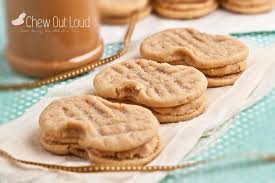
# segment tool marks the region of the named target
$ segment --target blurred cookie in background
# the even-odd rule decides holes
[[[101,17],[101,21],[104,23],[113,24],[124,24],[128,23],[132,14],[136,12],[138,13],[138,19],[141,19],[150,14],[151,10],[151,7],[149,3],[149,0],[98,0],[98,5],[100,12]]]
[[[218,4],[216,0],[153,0],[152,2],[154,11],[161,16],[168,18],[183,19],[192,19],[201,17],[207,15],[217,9],[218,5]]]
[[[267,12],[272,10],[274,6],[275,2],[274,0],[240,0],[221,0],[219,1],[221,5],[221,6],[227,10],[237,13],[246,14],[255,14]]]

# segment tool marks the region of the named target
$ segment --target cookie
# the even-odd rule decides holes
[[[249,51],[247,47],[243,43],[228,36],[206,34],[190,28],[178,28],[174,29],[170,29],[151,35],[143,41],[140,47],[140,51],[143,57],[147,59],[153,59],[159,62],[167,62],[173,65],[185,65],[194,67],[202,72],[208,77],[209,87],[216,87],[234,84],[237,78],[236,75],[243,72],[246,68],[246,62]]]
[[[272,10],[274,5],[274,1],[272,0],[249,0],[245,1],[233,0],[221,0],[220,2],[222,6],[223,7],[228,10],[236,13],[249,14],[255,14],[267,12]]]
[[[66,97],[52,102],[40,115],[39,121],[41,132],[41,145],[47,150],[53,153],[62,155],[69,154],[74,154],[83,157],[89,157],[91,152],[100,152],[105,155],[105,152],[117,154],[127,151],[131,152],[144,146],[158,136],[158,129],[159,123],[150,110],[140,106],[124,104],[113,103],[96,96],[77,96],[73,97]],[[127,161],[133,160],[133,163],[138,161],[139,159],[134,159],[128,158]],[[152,153],[147,159],[151,160],[154,153]],[[145,162],[143,158],[140,157],[140,162]],[[123,161],[123,159],[118,159],[119,163]]]
[[[242,72],[234,74],[218,77],[207,77],[208,82],[208,86],[209,88],[216,87],[226,86],[234,84],[237,79],[241,76]]]
[[[158,0],[153,3],[153,7],[156,12],[160,15],[164,17],[170,18],[181,19],[189,19],[198,18],[206,15],[212,12],[218,7],[218,3],[214,0],[210,0],[195,2],[189,2],[175,3],[171,3],[164,1],[162,1]]]
[[[154,113],[154,114],[161,123],[172,123],[181,121],[185,121],[190,120],[198,116],[204,112],[206,108],[206,101],[204,101],[197,109],[190,113],[186,113],[176,115],[174,114],[166,114]]]
[[[176,11],[185,10],[187,11],[191,9],[191,10],[202,9],[209,6],[213,5],[213,3],[217,4],[218,3],[214,0],[210,0],[188,1],[184,2],[172,3],[168,1],[164,0],[154,0],[153,2],[158,6],[163,8],[166,9],[171,9]]]
[[[226,65],[228,66],[219,67],[211,69],[200,69],[200,71],[206,75],[208,78],[208,76],[212,77],[223,76],[232,74],[239,73],[245,70],[247,66],[247,62],[246,60],[234,64]]]
[[[102,21],[105,23],[122,24],[127,23],[129,20],[132,14],[136,12],[139,12],[137,17],[140,19],[144,17],[150,13],[151,12],[151,8],[149,4],[148,0],[134,0],[136,1],[128,0],[115,0],[117,1],[109,0],[98,0],[98,5]]]
[[[181,121],[185,121],[193,118],[197,116],[203,112],[205,108],[206,102],[206,98],[205,94],[203,95],[191,102],[184,105],[177,106],[168,108],[151,108],[152,111],[155,116],[156,116],[160,123],[168,123]]]
[[[131,17],[129,16],[125,16],[127,17],[106,17],[102,19],[103,23],[110,24],[125,24],[129,22]],[[140,20],[149,15],[150,14],[152,9],[151,6],[147,5],[149,6],[144,7],[141,11],[140,9],[137,15],[137,19]]]
[[[203,94],[207,87],[207,79],[201,72],[194,68],[186,66],[175,66],[165,63],[158,63],[154,61],[143,59],[139,59],[135,60],[130,60],[116,64],[104,69],[96,75],[93,83],[97,94],[105,98],[109,98],[119,100],[127,100],[150,107],[171,107],[185,104],[197,98]]]
[[[159,62],[171,62],[182,61],[188,65],[192,66],[198,69],[209,69],[226,66],[230,64],[234,64],[245,60],[248,56],[248,48],[241,42],[229,36],[217,35],[212,35],[200,32],[196,30],[188,28],[176,28],[174,29],[169,29],[152,35],[145,39],[142,43],[140,48],[141,54],[144,58],[158,61]]]

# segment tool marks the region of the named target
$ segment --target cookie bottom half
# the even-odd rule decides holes
[[[247,68],[247,60],[245,60],[233,64],[225,65],[227,66],[218,67],[210,69],[198,69],[207,77],[208,83],[208,88],[216,87],[220,87],[224,86],[233,85],[235,82]],[[169,64],[178,65],[184,65],[186,64],[182,61],[175,61],[177,62],[172,62]]]
[[[89,158],[92,162],[99,164],[110,164],[129,165],[143,165],[147,164],[152,161],[158,156],[161,151],[162,147],[161,145],[160,138],[159,137],[155,137],[154,141],[148,142],[150,147],[146,147],[147,151],[146,153],[144,151],[144,147],[138,150],[140,152],[135,154],[133,153],[130,158],[120,158],[114,157],[104,154],[96,153],[92,151],[87,151]],[[142,153],[145,153],[146,155],[142,155]],[[135,151],[134,149],[132,152]]]
[[[239,72],[239,73],[228,75],[223,76],[219,77],[207,77],[208,83],[208,88],[219,87],[231,85],[233,85],[241,75],[244,72]]]
[[[122,152],[104,152],[92,149],[86,149],[75,143],[62,142],[50,141],[43,139],[41,139],[41,143],[44,148],[45,149],[50,152],[59,155],[67,155],[71,154],[91,161],[92,163],[101,164],[109,164],[132,165],[143,165],[148,163],[152,161],[161,151],[161,147],[160,136],[155,137],[145,144],[141,146],[134,149]]]
[[[247,68],[247,62],[246,60],[244,61],[238,62],[234,64],[230,64],[226,66],[214,68],[212,69],[199,69],[205,76],[210,77],[219,77],[223,76],[228,75],[239,73],[243,71]]]
[[[194,108],[190,108],[187,112],[186,110],[179,111],[176,113],[167,113],[165,114],[153,111],[153,114],[156,116],[160,123],[172,123],[185,121],[190,120],[202,114],[205,111],[207,104],[206,100],[207,102],[205,95],[199,106]],[[183,107],[182,109],[184,109]]]

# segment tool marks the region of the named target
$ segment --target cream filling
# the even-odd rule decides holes
[[[131,159],[135,159],[148,157],[155,152],[155,151],[159,145],[159,139],[158,137],[154,137],[154,138],[145,144],[137,148],[131,150],[120,152],[106,152],[100,151],[93,149],[89,149],[88,152],[100,157],[107,158],[112,158],[120,160]]]

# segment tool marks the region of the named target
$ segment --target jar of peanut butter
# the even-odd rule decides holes
[[[8,37],[8,41],[5,54],[8,62],[15,70],[28,76],[41,77],[49,76],[73,69],[85,65],[101,58],[103,50],[103,44],[99,34],[99,26],[97,9],[96,4],[96,0],[6,0],[6,14]]]

